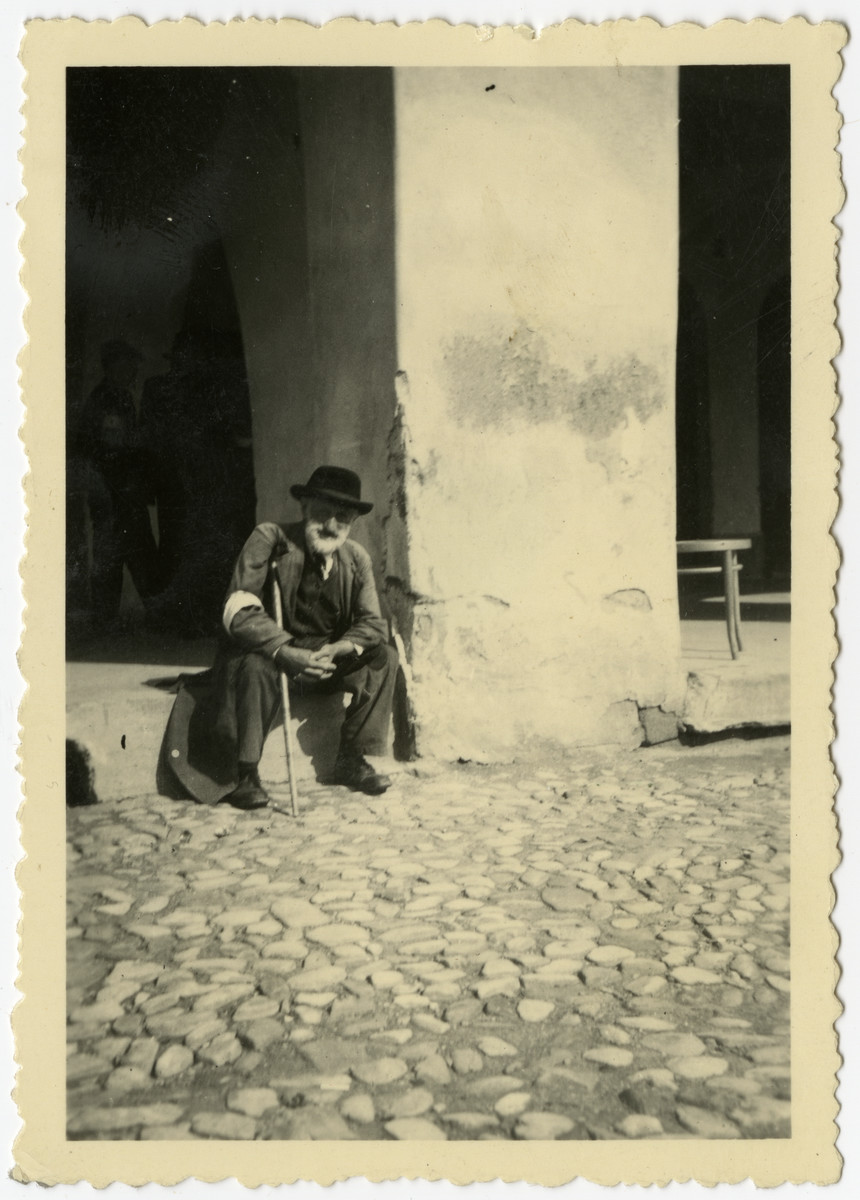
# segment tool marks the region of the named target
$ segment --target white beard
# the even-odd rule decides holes
[[[318,525],[308,520],[305,524],[305,539],[309,550],[313,553],[327,558],[332,556],[347,540],[347,531],[331,536],[322,534]]]

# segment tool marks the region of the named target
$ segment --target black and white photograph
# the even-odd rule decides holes
[[[824,221],[811,221],[796,150],[802,55],[701,53],[586,61],[576,50],[518,62],[515,52],[405,61],[368,41],[350,62],[281,40],[268,62],[250,42],[233,59],[207,41],[185,59],[134,29],[143,52],[111,54],[82,23],[61,74],[62,162],[52,330],[62,339],[54,454],[61,467],[61,718],[65,926],[63,1132],[70,1154],[99,1141],[104,1182],[181,1179],[120,1168],[123,1143],[216,1143],[421,1143],[484,1144],[558,1143],[611,1144],[617,1157],[704,1142],[801,1154],[811,1127],[796,1106],[834,1090],[835,940],[822,895],[835,862],[828,710],[832,631],[826,597],[836,566],[828,528],[836,463],[828,426],[836,392],[825,338],[811,355],[797,315],[833,304],[836,116],[821,105]],[[820,1029],[798,1040],[796,921],[823,994]],[[794,28],[826,86],[833,86],[843,29]],[[792,777],[825,816],[800,864]],[[825,1102],[814,1135],[829,1172],[836,1161]],[[709,1181],[743,1179],[725,1164]]]

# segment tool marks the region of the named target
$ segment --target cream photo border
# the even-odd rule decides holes
[[[839,1063],[833,1025],[839,1013],[830,877],[838,862],[829,706],[836,646],[831,614],[838,556],[829,531],[836,512],[835,375],[831,362],[840,347],[835,323],[837,215],[843,202],[837,153],[839,119],[832,91],[839,76],[845,31],[836,23],[726,21],[707,29],[689,24],[663,28],[649,19],[585,26],[571,20],[534,37],[529,29],[450,26],[440,20],[400,27],[341,19],[319,29],[294,21],[202,25],[193,20],[146,25],[135,17],[109,22],[35,20],[29,24],[22,52],[26,81],[23,221],[28,344],[21,357],[26,420],[28,536],[24,583],[27,613],[21,665],[28,687],[22,710],[25,794],[21,820],[25,857],[19,869],[22,904],[21,1004],[15,1015],[16,1051],[20,1069],[16,1099],[25,1125],[16,1145],[15,1178],[46,1183],[175,1183],[189,1176],[209,1182],[233,1176],[246,1186],[304,1180],[442,1178],[458,1183],[503,1178],[555,1186],[579,1176],[599,1183],[734,1182],[750,1177],[759,1185],[837,1179],[835,1078]],[[793,531],[792,730],[792,1138],[783,1140],[711,1141],[696,1139],[604,1143],[194,1142],[65,1141],[64,1077],[64,845],[63,631],[56,600],[64,591],[64,440],[56,426],[64,392],[64,68],[87,65],[252,65],[256,64],[513,66],[702,64],[788,62],[792,68]]]

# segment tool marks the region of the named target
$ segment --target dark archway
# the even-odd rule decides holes
[[[254,521],[254,470],[251,449],[251,417],[241,327],[222,239],[226,174],[222,145],[238,95],[237,81],[228,69],[96,68],[67,71],[67,412],[70,452],[67,526],[70,632],[102,631],[106,609],[87,578],[87,560],[96,553],[96,538],[113,537],[113,557],[123,555],[123,529],[108,513],[91,522],[96,493],[103,508],[116,507],[110,486],[100,489],[98,428],[80,437],[79,414],[86,413],[102,344],[120,336],[140,355],[137,378],[128,382],[124,418],[116,423],[124,457],[140,481],[133,503],[153,519],[159,558],[154,592],[145,594],[151,627],[200,637],[216,631],[226,568]],[[123,626],[127,597],[107,613],[108,625]]]
[[[156,598],[145,597],[149,630],[196,635],[215,632],[236,549],[256,521],[293,518],[289,483],[305,479],[315,462],[334,461],[361,470],[368,493],[383,498],[386,487],[385,439],[394,414],[395,336],[394,236],[394,88],[391,68],[116,68],[71,68],[67,73],[68,154],[66,300],[68,470],[67,543],[70,655],[116,657],[117,644],[99,649],[100,624],[92,619],[88,498],[93,480],[75,459],[75,429],[82,406],[99,380],[99,350],[105,339],[122,338],[143,356],[127,403],[139,425],[133,432],[150,450],[148,506],[161,541],[163,585]],[[380,503],[360,535],[381,565],[384,509]],[[140,607],[127,578],[119,627],[142,633]],[[79,615],[83,636],[74,637]]]
[[[707,326],[704,309],[691,283],[682,277],[679,282],[678,341],[676,380],[677,536],[681,538],[694,538],[713,527],[713,495],[710,424],[711,420],[708,369]]]
[[[745,558],[746,585],[786,584],[789,567],[790,483],[790,67],[779,64],[682,67],[679,76],[679,304],[677,358],[677,534],[683,538],[750,537],[754,546]]]
[[[780,588],[787,588],[790,580],[791,552],[791,299],[789,278],[785,276],[774,283],[763,300],[757,326],[758,347],[759,439],[759,476],[761,527],[764,551],[763,572],[767,583]]]

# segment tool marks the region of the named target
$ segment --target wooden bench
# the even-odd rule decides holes
[[[740,630],[740,604],[738,575],[743,566],[737,562],[737,551],[751,549],[751,539],[743,538],[728,539],[698,539],[677,541],[677,554],[720,553],[723,561],[720,565],[708,565],[697,567],[678,567],[678,575],[723,573],[727,630],[731,655],[734,660],[743,649]]]

